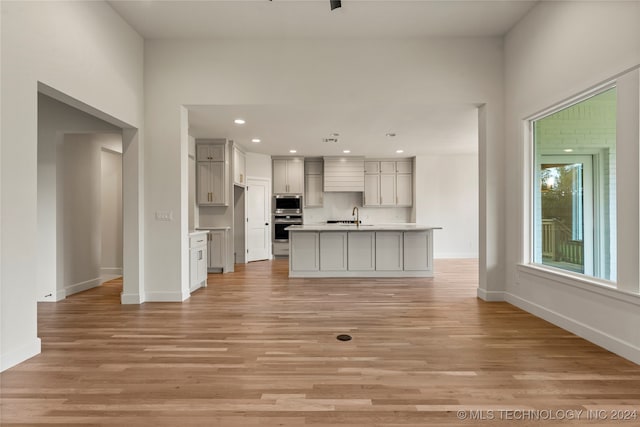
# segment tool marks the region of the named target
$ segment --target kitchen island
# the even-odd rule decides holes
[[[315,225],[297,225],[288,227],[289,237],[289,277],[433,277],[433,230],[441,228],[412,224],[349,225],[345,224],[330,225],[319,224]]]

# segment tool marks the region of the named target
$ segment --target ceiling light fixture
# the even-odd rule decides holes
[[[252,142],[255,143],[259,143],[262,141],[258,138],[254,138],[250,141]]]
[[[289,152],[293,154],[293,153],[297,153],[297,150],[291,149],[293,150],[289,150]]]
[[[349,150],[343,150],[343,153],[348,154],[352,152]]]
[[[404,152],[404,150],[400,149],[395,151],[397,152],[395,153],[398,153],[399,154]]]
[[[567,153],[573,152],[573,149],[569,148],[562,150]]]
[[[234,123],[237,124],[242,125],[240,124],[244,124],[247,122],[244,119],[238,118],[234,120]]]

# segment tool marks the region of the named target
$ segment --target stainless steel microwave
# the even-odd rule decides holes
[[[303,199],[301,195],[286,195],[278,194],[273,196],[273,214],[301,214],[303,209]]]

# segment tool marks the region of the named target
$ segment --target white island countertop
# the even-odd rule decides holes
[[[412,223],[394,223],[390,224],[362,224],[358,225],[352,224],[315,224],[293,225],[286,228],[289,231],[422,231],[427,230],[442,229],[442,227],[429,226]]]

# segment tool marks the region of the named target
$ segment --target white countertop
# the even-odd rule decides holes
[[[202,230],[202,231],[209,230],[228,230],[231,228],[228,226],[217,226],[213,227],[199,227],[196,229],[197,231]]]
[[[398,223],[396,224],[362,224],[358,226],[354,224],[316,224],[294,225],[287,227],[286,230],[291,231],[422,231],[427,230],[442,229],[442,227],[428,226],[412,223]]]
[[[206,234],[210,231],[204,230],[197,230],[189,232],[189,235],[190,237],[195,236],[202,234]]]

